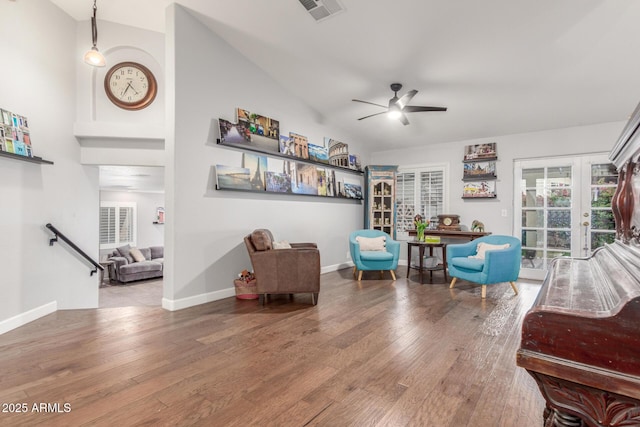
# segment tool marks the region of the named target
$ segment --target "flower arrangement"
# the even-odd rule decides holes
[[[429,226],[429,220],[422,220],[424,219],[420,215],[416,215],[414,218],[414,223],[417,233],[417,240],[420,241],[424,241],[424,233],[425,229]]]

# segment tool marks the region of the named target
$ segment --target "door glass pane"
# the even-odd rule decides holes
[[[547,236],[547,247],[555,249],[564,249],[571,250],[571,231],[548,231]]]
[[[571,174],[572,171],[570,166],[564,166],[560,167],[554,167],[548,168],[547,176],[549,187],[568,187],[572,185],[572,181]]]
[[[544,245],[544,231],[536,230],[522,230],[522,234],[521,241],[523,247],[532,248],[542,248]]]
[[[548,204],[549,207],[571,207],[571,189],[565,188],[555,188],[551,189],[547,192]]]
[[[605,186],[593,186],[591,192],[591,207],[610,207],[612,198],[616,190],[616,186],[603,187]]]
[[[616,169],[614,165],[610,163],[606,164],[593,164],[591,167],[591,184],[596,185],[607,184],[611,184],[616,185],[618,181],[618,174]]]
[[[540,210],[522,210],[522,227],[540,227],[540,228],[544,227],[544,211]]]
[[[591,232],[591,249],[593,250],[603,245],[612,243],[615,239],[615,233],[597,232]]]
[[[552,229],[559,228],[571,228],[571,210],[549,210],[547,216],[547,227]]]
[[[615,223],[612,211],[610,210],[592,210],[591,221],[591,228],[598,230],[615,230]]]

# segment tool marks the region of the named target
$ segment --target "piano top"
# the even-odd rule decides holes
[[[518,352],[518,365],[527,369],[562,378],[569,379],[594,386],[600,385],[604,382],[615,382],[615,391],[640,399],[640,250],[635,246],[616,242],[596,250],[590,258],[558,258],[552,261],[551,267],[536,301],[523,320],[521,348]]]

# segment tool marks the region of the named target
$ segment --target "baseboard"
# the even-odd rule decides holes
[[[172,300],[165,298],[162,299],[162,307],[167,310],[171,311],[175,311],[210,302],[231,297],[235,297],[235,287],[229,288],[204,294],[197,295],[190,297],[180,299]]]
[[[321,267],[321,274],[324,274],[330,272],[341,270],[347,268],[353,267],[354,265],[353,261],[350,261],[342,263],[327,266]]]
[[[0,322],[0,335],[24,325],[47,315],[57,311],[57,302],[54,301],[43,305]]]

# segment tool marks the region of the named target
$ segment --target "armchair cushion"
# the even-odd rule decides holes
[[[452,258],[450,264],[455,267],[475,271],[482,271],[484,267],[484,259],[475,259],[472,257],[465,258],[463,257],[456,257]]]
[[[371,237],[356,236],[356,240],[360,246],[360,251],[385,251],[386,241],[386,236],[381,236],[370,238]]]
[[[384,251],[377,250],[373,251],[369,250],[370,251],[362,251],[361,249],[360,255],[360,259],[366,261],[393,261],[394,257],[392,253]]]

